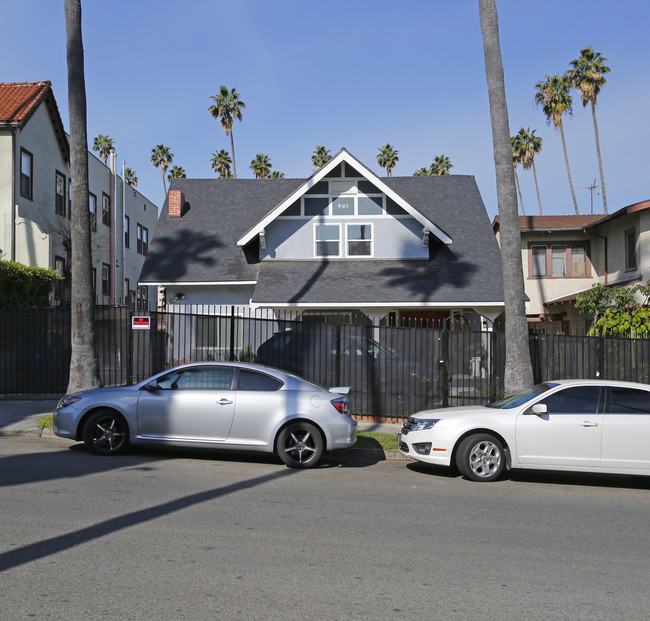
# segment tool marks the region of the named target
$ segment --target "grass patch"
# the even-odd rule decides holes
[[[399,450],[399,446],[397,442],[396,434],[389,434],[373,432],[361,431],[357,433],[357,441],[352,448],[370,449]]]
[[[37,421],[36,425],[41,431],[45,429],[53,429],[53,414],[49,414],[44,416]]]

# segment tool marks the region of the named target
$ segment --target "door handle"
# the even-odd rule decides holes
[[[227,399],[223,398],[219,401],[217,401],[217,404],[222,405],[229,405],[233,403],[234,402]]]
[[[598,425],[598,423],[597,422],[587,421],[583,421],[583,422],[579,424],[584,427],[597,427]]]

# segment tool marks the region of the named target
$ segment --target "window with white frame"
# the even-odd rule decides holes
[[[298,199],[283,212],[282,217],[299,217],[328,216],[337,217],[373,215],[405,215],[403,209],[367,180],[346,180],[342,181],[320,181],[307,191],[304,196]]]
[[[371,224],[348,224],[346,228],[347,250],[347,256],[372,256],[372,241],[373,233]]]
[[[341,228],[339,224],[316,224],[314,227],[315,253],[315,257],[341,257]]]

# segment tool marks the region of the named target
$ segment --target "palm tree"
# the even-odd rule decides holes
[[[442,155],[438,156],[435,156],[434,161],[430,168],[430,174],[436,176],[445,176],[450,175],[450,171],[453,166],[450,160],[447,156]]]
[[[577,202],[571,176],[562,120],[564,113],[572,114],[572,98],[569,93],[571,83],[566,73],[562,76],[556,75],[550,76],[546,75],[546,80],[536,84],[537,92],[535,96],[535,100],[536,104],[541,105],[544,113],[547,119],[547,123],[553,123],[554,127],[559,130],[562,142],[565,161],[570,188],[576,214],[579,214]]]
[[[522,144],[518,136],[511,136],[512,156],[513,166],[516,189],[519,197],[519,203],[521,207],[522,215],[526,216],[523,198],[517,172],[518,165],[522,163]]]
[[[71,220],[71,346],[70,372],[67,393],[100,387],[99,367],[96,349],[95,313],[95,301],[92,279],[90,219],[89,208],[87,138],[87,113],[84,68],[84,55],[81,24],[81,0],[65,0],[66,45],[67,53],[71,175],[74,180],[72,187]]]
[[[529,346],[528,328],[525,311],[525,298],[517,201],[512,162],[512,155],[503,69],[498,31],[498,20],[495,0],[479,0],[480,21],[483,40],[493,139],[499,213],[505,312],[505,333],[506,353],[504,382],[505,394],[511,394],[533,387],[533,377]]]
[[[590,47],[580,50],[580,57],[570,63],[573,68],[569,73],[571,84],[581,93],[583,108],[590,102],[591,106],[601,184],[604,209],[604,214],[608,213],[607,203],[598,128],[596,117],[596,108],[597,98],[601,88],[607,83],[603,75],[612,70],[606,65],[607,59]]]
[[[265,179],[268,175],[272,166],[269,156],[261,153],[260,153],[255,156],[255,158],[251,161],[250,168],[254,173],[256,178],[261,179]]]
[[[525,129],[521,128],[517,134],[517,138],[520,144],[521,158],[521,163],[524,169],[528,170],[532,168],[533,172],[539,208],[539,214],[543,215],[542,207],[535,165],[535,154],[541,152],[542,144],[542,138],[534,135],[536,130]]]
[[[380,147],[377,157],[378,164],[382,167],[386,169],[386,173],[388,177],[392,176],[392,171],[399,159],[398,156],[399,151],[389,144],[387,143],[384,147]]]
[[[135,173],[135,171],[128,167],[124,169],[124,174],[126,183],[132,187],[137,187],[138,183],[138,178]]]
[[[235,119],[242,121],[242,110],[246,108],[245,102],[241,101],[240,96],[234,88],[229,91],[226,86],[221,85],[219,94],[210,98],[215,102],[208,109],[212,117],[219,120],[222,128],[230,138],[233,170],[234,178],[237,178],[233,133],[233,126]]]
[[[214,170],[215,174],[218,174],[220,178],[229,178],[231,175],[231,168],[232,161],[229,154],[225,149],[222,149],[218,152],[212,154],[212,158],[210,161],[210,167]]]
[[[94,138],[93,151],[99,152],[99,156],[106,165],[108,160],[111,150],[114,150],[114,141],[107,135],[101,135]]]
[[[170,182],[174,179],[186,179],[186,174],[185,169],[175,164],[170,170],[169,174],[167,176],[168,181]]]
[[[277,171],[272,171],[268,178],[275,179],[285,178],[285,174],[281,172]]]
[[[430,169],[426,167],[422,167],[414,173],[414,176],[430,176],[431,174]]]
[[[166,172],[173,160],[173,155],[168,147],[164,146],[162,143],[152,149],[151,160],[154,167],[161,168],[164,190],[164,194],[167,194],[165,179]]]
[[[312,162],[315,169],[317,169],[328,163],[332,158],[328,149],[324,146],[317,146],[312,156]]]

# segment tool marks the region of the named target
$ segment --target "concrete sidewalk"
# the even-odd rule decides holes
[[[44,416],[52,413],[57,404],[58,400],[6,400],[0,399],[0,436],[28,435],[39,436],[53,436],[53,432],[49,429],[40,429],[37,424],[38,420]],[[348,449],[342,452],[353,457],[393,459],[404,460],[410,459],[397,451],[383,451],[376,449]],[[376,423],[363,421],[358,424],[358,431],[368,431],[387,434],[397,434],[403,425],[395,423]]]

